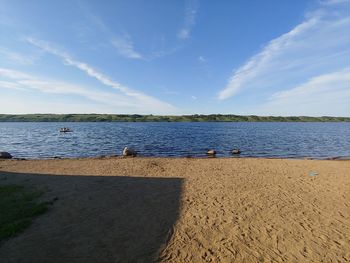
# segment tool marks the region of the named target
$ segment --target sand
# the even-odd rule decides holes
[[[0,184],[21,184],[27,187],[45,189],[44,199],[58,198],[47,213],[35,219],[32,225],[18,236],[0,244],[0,262],[7,262],[215,262],[350,262],[350,161],[223,158],[196,159],[192,158],[113,158],[93,159],[0,161]],[[311,177],[310,172],[318,173]]]

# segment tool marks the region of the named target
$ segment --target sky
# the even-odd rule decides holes
[[[0,0],[0,113],[7,114],[40,113],[94,113],[171,115],[194,114],[223,114],[292,116],[350,116],[350,0],[229,0],[225,1],[197,0],[122,0],[105,1],[89,0],[31,0]]]

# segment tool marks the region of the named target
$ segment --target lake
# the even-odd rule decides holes
[[[321,159],[333,157],[350,157],[350,123],[271,123],[249,122],[232,122],[228,123],[220,122],[180,123],[120,123],[116,122],[110,123],[103,122],[93,123],[59,123],[31,122],[19,123],[1,122],[0,127],[0,151],[7,151],[17,158],[33,158],[72,157],[86,157],[106,155],[120,155],[124,146],[132,147],[142,156],[160,156],[165,157],[204,156],[207,149],[215,149],[218,157],[232,156],[229,151],[235,148],[241,149],[240,157],[263,157],[302,158],[307,157]],[[72,129],[73,133],[59,133],[60,127],[68,127]]]

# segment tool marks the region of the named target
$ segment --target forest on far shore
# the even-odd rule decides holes
[[[319,117],[297,116],[290,116],[286,117],[276,116],[262,116],[248,115],[250,116],[227,114],[217,114],[203,115],[201,114],[172,116],[150,115],[128,114],[23,114],[19,115],[5,114],[0,114],[0,122],[350,122],[350,117],[337,117],[323,116]]]

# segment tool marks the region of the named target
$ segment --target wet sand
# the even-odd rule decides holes
[[[350,262],[350,161],[326,160],[247,159],[219,158],[202,159],[188,158],[113,158],[91,159],[54,160],[0,160],[0,184],[20,184],[30,188],[45,189],[44,200],[58,199],[47,213],[35,219],[32,225],[18,236],[0,244],[0,262],[207,262]]]

